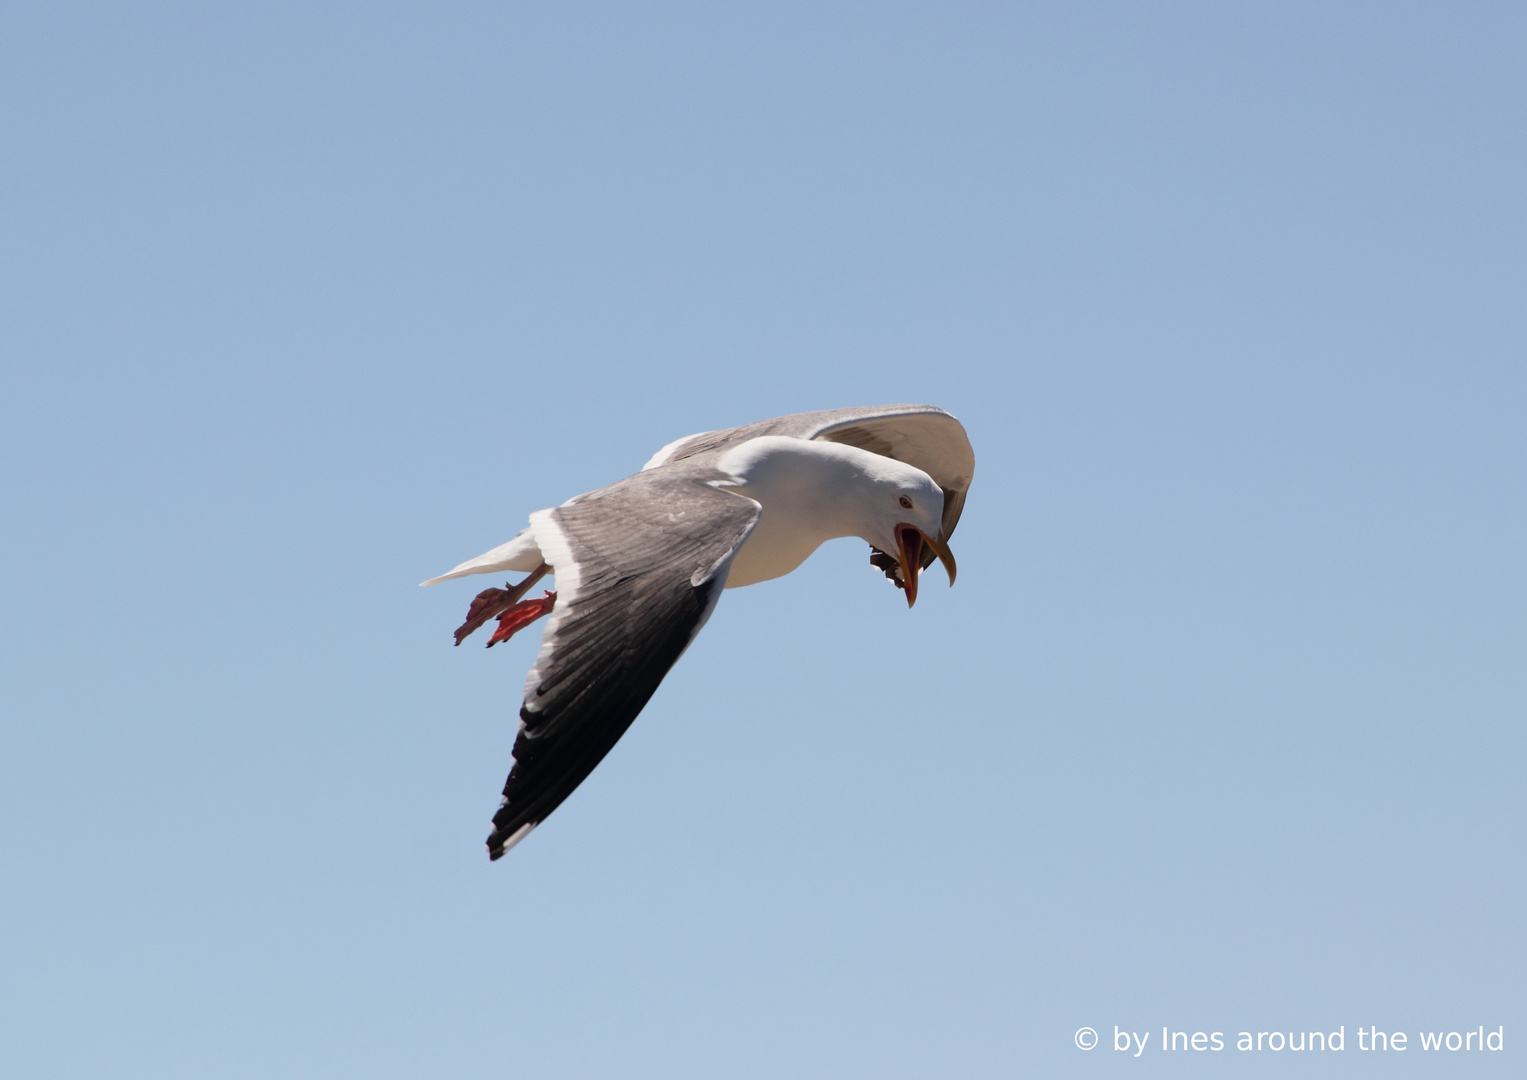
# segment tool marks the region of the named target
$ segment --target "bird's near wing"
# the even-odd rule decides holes
[[[944,506],[941,524],[945,540],[952,534],[960,518],[974,471],[974,453],[964,428],[957,419],[939,407],[905,404],[834,409],[792,414],[731,429],[700,433],[666,445],[648,464],[647,468],[674,463],[760,436],[777,435],[844,443],[903,462],[927,472],[944,491]],[[930,546],[923,549],[922,568],[926,569],[937,555]]]
[[[488,844],[490,858],[497,859],[551,813],[584,780],[623,735],[708,618],[723,589],[733,556],[756,524],[761,510],[756,502],[708,485],[713,472],[683,467],[643,473],[530,518],[536,540],[556,575],[558,597],[546,628],[540,653],[528,676],[514,758]]]

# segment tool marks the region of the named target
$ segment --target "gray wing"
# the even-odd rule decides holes
[[[926,405],[904,404],[824,410],[792,414],[731,429],[702,433],[666,447],[667,455],[653,464],[667,464],[697,457],[755,437],[775,435],[840,442],[911,464],[929,474],[944,491],[944,508],[941,522],[945,539],[952,534],[960,518],[974,471],[974,453],[964,428],[956,418],[941,409]],[[921,565],[926,568],[936,556],[931,548],[925,548]]]
[[[732,558],[759,519],[758,503],[707,485],[711,471],[682,466],[637,475],[531,518],[536,538],[557,576],[557,601],[545,631],[541,651],[528,676],[514,758],[487,846],[495,860],[559,806],[618,742],[708,618],[723,589]]]

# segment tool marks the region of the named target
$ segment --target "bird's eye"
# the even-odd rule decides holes
[[[899,502],[900,506],[906,509],[913,509],[913,504],[911,500],[905,496],[899,496]]]

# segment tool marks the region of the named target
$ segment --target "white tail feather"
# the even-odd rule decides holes
[[[471,575],[504,571],[533,572],[545,561],[531,531],[528,527],[510,541],[475,558],[462,563],[443,575],[422,582],[421,587]]]

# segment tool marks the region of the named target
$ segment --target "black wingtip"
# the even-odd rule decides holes
[[[534,830],[539,823],[534,821],[523,821],[506,833],[504,830],[505,824],[514,824],[512,820],[505,823],[496,820],[493,828],[486,842],[490,861],[496,861],[501,858]],[[509,817],[502,807],[499,814]]]

